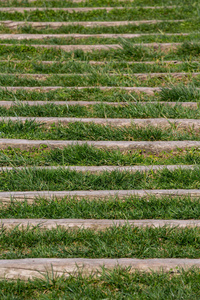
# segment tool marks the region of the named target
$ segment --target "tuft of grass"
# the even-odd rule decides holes
[[[80,257],[95,258],[199,258],[200,252],[200,228],[179,228],[177,227],[141,228],[128,225],[123,226],[115,226],[108,228],[103,231],[96,231],[89,229],[66,229],[59,227],[50,230],[37,227],[33,228],[24,228],[20,229],[17,227],[11,230],[1,229],[0,240],[1,245],[0,254],[0,259],[35,258],[41,257],[72,258]]]
[[[21,102],[16,102],[16,104],[9,108],[3,107],[0,106],[0,116],[7,116],[42,117],[60,117],[99,118],[161,118],[173,118],[180,119],[178,118],[200,119],[200,107],[192,109],[192,108],[183,107],[182,105],[177,103],[174,107],[157,103],[153,104],[148,104],[143,105],[139,103],[135,104],[127,103],[126,107],[119,104],[119,105],[115,107],[101,103],[86,107],[78,105],[74,106],[62,105],[57,105],[50,103],[40,106],[41,105],[30,106]]]
[[[47,200],[48,199],[40,198],[35,199],[33,203],[29,204],[26,201],[22,202],[18,202],[12,201],[7,205],[0,204],[0,218],[20,218],[18,219],[28,218],[61,219],[59,218],[92,219],[171,219],[200,219],[200,198],[180,197],[164,197],[158,198],[155,196],[142,197],[130,196],[120,200],[118,197],[110,198],[103,200],[97,199],[99,200],[78,199],[75,197],[68,198]]]
[[[0,191],[43,191],[47,190],[58,191],[69,190],[67,191],[80,190],[121,190],[144,189],[200,189],[200,177],[199,166],[193,169],[183,169],[179,168],[173,171],[166,169],[168,168],[157,171],[140,172],[138,171],[134,173],[127,172],[113,171],[111,172],[105,171],[99,174],[83,173],[69,170],[61,167],[56,169],[45,169],[25,168],[21,170],[17,170],[14,168],[10,171],[1,171],[0,176]]]
[[[108,270],[103,268],[96,277],[92,274],[84,275],[81,271],[76,275],[71,274],[68,278],[64,276],[59,277],[54,274],[51,276],[47,274],[41,279],[34,279],[26,282],[21,280],[13,281],[4,280],[0,281],[0,294],[3,299],[14,299],[18,300],[23,299],[66,299],[73,300],[84,299],[89,299],[93,300],[98,299],[140,299],[144,300],[151,299],[156,299],[165,300],[166,298],[170,300],[180,299],[189,300],[193,299],[198,300],[200,296],[200,270],[197,268],[193,268],[186,271],[182,270],[179,270],[178,275],[172,273],[156,272],[130,272],[129,268],[124,269],[120,268],[116,268],[113,270]]]
[[[199,130],[192,130],[192,128],[188,128],[188,130],[181,130],[173,126],[166,129],[152,126],[140,127],[133,125],[126,127],[122,127],[118,128],[107,125],[102,125],[91,123],[84,123],[78,122],[70,123],[66,126],[62,125],[52,125],[49,127],[31,120],[31,121],[27,119],[24,123],[20,121],[0,121],[0,137],[3,138],[28,139],[32,140],[36,139],[43,140],[63,140],[104,141],[152,141],[186,140],[200,140]]]
[[[5,150],[0,150],[0,166],[59,166],[75,165],[90,166],[94,165],[98,166],[107,165],[127,166],[138,165],[168,165],[173,164],[196,165],[200,165],[200,150],[198,149],[183,150],[167,153],[163,152],[159,154],[155,155],[145,153],[144,155],[141,151],[127,151],[123,153],[119,150],[114,150],[98,149],[88,145],[87,143],[83,145],[75,145],[66,147],[63,149],[50,149],[42,147],[38,149],[32,149],[29,151],[9,148]]]
[[[195,101],[198,99],[200,99],[200,92],[195,86],[191,84],[189,85],[180,84],[178,85],[174,85],[167,87],[161,87],[161,90],[159,95],[161,101],[175,101],[186,102]]]

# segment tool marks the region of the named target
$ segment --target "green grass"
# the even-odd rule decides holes
[[[83,172],[70,171],[61,167],[57,169],[53,169],[47,170],[43,169],[27,168],[20,170],[4,171],[0,172],[0,191],[45,191],[50,190],[54,191],[73,190],[111,190],[146,189],[200,189],[200,178],[199,167],[197,166],[196,168],[187,170],[179,168],[173,171],[166,169],[156,171],[140,172],[138,171],[134,173],[127,172],[113,171],[111,172],[105,171],[99,174],[81,173]]]
[[[199,102],[200,98],[200,91],[191,85],[185,85],[181,84],[179,85],[170,85],[163,88],[161,93],[155,93],[155,95],[148,95],[144,93],[138,94],[134,92],[128,92],[124,90],[117,89],[107,90],[101,90],[97,88],[88,88],[82,90],[72,89],[65,89],[65,88],[47,92],[43,91],[27,91],[22,89],[14,92],[6,90],[0,90],[0,99],[7,101],[26,101],[81,101],[87,101],[122,102],[127,102],[158,101],[171,101],[188,102],[192,101],[195,102]],[[170,91],[172,88],[172,92]]]
[[[131,74],[123,75],[125,74],[114,75],[112,76],[108,73],[106,74],[94,71],[88,74],[76,74],[58,75],[54,74],[45,76],[45,75],[41,78],[33,77],[31,74],[23,76],[18,75],[4,74],[0,75],[0,86],[28,86],[32,87],[36,86],[53,86],[72,87],[105,86],[110,86],[121,87],[119,86],[129,87],[133,86],[138,87],[138,86],[155,87],[160,86],[166,84],[177,84],[181,82],[186,84],[190,83],[197,87],[200,87],[200,75],[196,75],[193,79],[191,72],[187,74],[181,78],[177,78],[172,75],[168,74],[162,78],[160,76],[152,77],[149,75],[146,79],[141,79]]]
[[[6,116],[12,116],[41,117],[74,117],[111,118],[158,118],[162,117],[167,118],[181,118],[200,119],[200,107],[194,109],[182,107],[181,104],[177,104],[174,108],[169,105],[157,104],[148,104],[144,105],[140,104],[135,105],[130,103],[124,107],[120,105],[116,107],[104,104],[97,104],[89,107],[85,107],[78,105],[74,106],[70,106],[56,105],[49,103],[43,106],[38,105],[34,106],[30,106],[26,104],[20,103],[15,103],[17,104],[8,109],[4,107],[0,107],[0,113],[1,117]]]
[[[117,8],[112,10],[108,12],[105,10],[99,10],[84,12],[76,12],[58,11],[50,10],[40,11],[36,11],[12,12],[14,13],[6,12],[0,12],[0,20],[26,21],[31,22],[29,21],[37,22],[35,21],[44,22],[53,22],[84,21],[120,21],[151,20],[155,19],[164,20],[185,19],[198,17],[198,11],[196,7],[190,6],[183,6],[180,8],[165,8],[152,10],[152,9],[147,10],[142,8],[137,9],[133,8],[129,9],[125,8],[122,10]]]
[[[122,44],[123,49],[113,50],[92,51],[91,53],[85,53],[81,50],[77,50],[72,52],[66,52],[62,50],[58,49],[54,49],[36,48],[30,45],[11,45],[7,46],[3,45],[0,45],[0,59],[5,59],[12,60],[10,59],[31,60],[50,60],[57,61],[70,60],[75,59],[83,61],[94,60],[118,60],[122,61],[127,60],[127,61],[164,60],[168,60],[173,59],[190,61],[192,60],[199,59],[200,49],[200,44],[196,43],[184,43],[179,46],[176,50],[172,50],[167,52],[163,52],[159,50],[154,50],[153,48],[140,45],[141,46],[136,46],[130,41],[122,39],[118,41]]]
[[[6,150],[0,150],[0,166],[37,166],[35,165],[44,166],[59,166],[75,165],[90,166],[94,165],[98,166],[109,165],[125,166],[134,165],[168,165],[172,164],[196,165],[200,165],[200,152],[198,149],[182,150],[168,153],[162,152],[159,155],[143,154],[139,151],[128,151],[124,153],[120,152],[120,150],[114,150],[98,149],[86,144],[81,146],[79,145],[69,146],[63,149],[49,149],[42,146],[38,149],[32,149],[29,151],[9,148]]]
[[[59,140],[83,140],[87,141],[91,140],[102,141],[135,141],[155,141],[164,140],[162,141],[179,140],[193,140],[200,141],[199,131],[188,128],[188,130],[180,130],[172,125],[170,128],[164,129],[157,127],[146,126],[145,128],[141,128],[133,125],[128,127],[124,127],[120,128],[112,127],[108,125],[99,125],[92,123],[82,123],[80,122],[70,123],[66,126],[60,125],[53,125],[48,128],[44,125],[31,121],[27,120],[23,123],[19,121],[14,122],[10,121],[0,121],[0,137],[3,138],[28,139],[32,140],[37,139],[46,140],[44,139]]]
[[[156,300],[157,299],[163,300],[167,299],[172,300],[178,299],[191,300],[191,299],[198,300],[200,296],[200,274],[199,269],[191,269],[186,271],[180,270],[178,276],[170,272],[168,273],[152,272],[148,273],[144,272],[135,272],[131,274],[129,269],[123,269],[117,268],[117,269],[110,271],[103,269],[98,275],[94,277],[93,274],[85,276],[80,272],[77,276],[72,275],[67,278],[63,277],[59,278],[55,274],[43,276],[45,277],[40,280],[36,279],[25,282],[20,280],[16,281],[10,281],[6,280],[0,281],[0,294],[3,299],[14,299],[18,300],[23,299],[47,299],[51,300],[56,299],[100,299],[139,299],[143,300],[152,299]]]
[[[199,219],[200,215],[200,198],[192,199],[189,197],[166,197],[158,198],[154,196],[149,196],[148,199],[144,198],[134,197],[129,196],[122,200],[116,197],[105,200],[89,200],[85,199],[79,200],[75,198],[68,198],[48,200],[40,198],[36,199],[32,204],[28,204],[26,201],[22,202],[11,202],[10,204],[0,205],[0,214],[1,218],[37,218],[58,219],[62,218],[103,219],[180,219]]]
[[[189,102],[199,98],[200,93],[199,92],[195,87],[191,85],[186,86],[183,84],[179,84],[181,85],[167,87],[163,87],[161,90],[160,95],[160,100],[163,101],[183,101],[183,102],[187,101]]]
[[[159,228],[140,228],[127,225],[125,226],[113,227],[109,228],[104,231],[97,231],[86,229],[66,229],[58,228],[50,230],[41,230],[39,227],[24,229],[15,228],[10,231],[3,228],[1,231],[0,240],[1,244],[0,255],[1,259],[34,258],[41,257],[74,258],[78,257],[95,258],[185,258],[199,258],[200,254],[200,228],[171,228],[167,227]]]
[[[126,61],[122,62],[116,62],[108,61],[101,65],[92,65],[88,62],[70,60],[66,62],[61,62],[43,63],[36,61],[22,61],[18,62],[12,61],[1,62],[0,69],[0,73],[17,73],[26,74],[30,73],[35,74],[49,74],[82,73],[88,73],[95,72],[106,73],[110,72],[114,74],[119,73],[124,73],[128,74],[137,73],[166,72],[200,72],[200,62],[184,61],[180,64],[173,63],[166,63],[162,61],[156,61],[151,64],[147,64],[143,62],[138,63],[134,64],[135,63],[130,64]]]
[[[129,92],[115,88],[111,90],[101,90],[97,87],[98,88],[86,88],[82,90],[77,90],[76,88],[68,89],[63,88],[51,91],[29,91],[21,89],[14,91],[4,90],[0,89],[0,99],[7,101],[66,101],[76,101],[80,100],[85,101],[83,100],[92,101],[104,101],[113,102],[120,101],[124,102],[139,101],[151,101],[158,100],[158,96],[150,96],[144,93],[138,94],[134,92]],[[200,97],[194,99],[194,101],[198,100]]]

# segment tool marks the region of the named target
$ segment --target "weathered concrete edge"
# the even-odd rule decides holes
[[[81,271],[85,274],[88,274],[92,272],[97,272],[101,271],[103,267],[107,269],[113,269],[117,267],[127,268],[130,267],[129,272],[133,272],[137,270],[144,272],[145,271],[159,271],[170,272],[174,271],[176,273],[181,269],[189,269],[194,267],[199,268],[200,266],[200,259],[176,259],[172,258],[164,259],[132,259],[128,258],[112,259],[97,259],[75,258],[62,259],[56,258],[38,258],[34,259],[0,260],[0,279],[19,279],[26,280],[36,278],[44,278],[45,274],[52,274],[52,270],[58,276],[66,275],[64,276],[68,277],[71,273],[74,275]]]
[[[14,12],[33,11],[37,11],[35,10],[42,11],[46,11],[50,10],[57,11],[80,12],[84,12],[96,10],[103,10],[110,11],[115,9],[118,10],[123,10],[123,9],[127,10],[132,9],[132,10],[144,9],[166,9],[179,8],[182,6],[178,6],[172,5],[170,6],[154,6],[134,7],[89,7],[66,7],[68,8],[62,7],[2,7],[0,8],[0,12],[10,12],[10,13]]]
[[[99,125],[107,125],[116,127],[120,127],[127,126],[125,127],[136,125],[134,126],[143,127],[150,126],[162,128],[171,128],[172,124],[178,128],[176,129],[187,129],[191,128],[194,130],[198,130],[200,127],[200,119],[168,119],[162,118],[136,119],[114,118],[78,118],[70,117],[72,118],[56,117],[0,117],[0,122],[4,121],[5,123],[10,121],[15,122],[20,122],[24,123],[27,121],[32,121],[43,124],[45,126],[49,126],[53,124],[60,125],[58,124],[67,125],[73,123],[79,122],[84,123],[93,123]]]
[[[156,154],[164,151],[168,152],[172,151],[176,151],[180,149],[192,149],[190,148],[200,149],[200,141],[154,141],[156,142],[148,141],[77,141],[73,140],[69,141],[59,140],[37,140],[15,139],[0,139],[0,149],[6,149],[9,147],[17,148],[23,150],[29,150],[34,147],[39,148],[44,146],[51,149],[60,148],[60,149],[64,148],[68,146],[80,145],[84,145],[86,144],[93,147],[101,149],[119,150],[122,151],[137,150]]]
[[[130,172],[128,173],[143,172],[167,170],[172,171],[183,169],[181,170],[200,170],[200,167],[197,165],[156,165],[142,166],[138,166],[86,166],[41,166],[11,167],[8,166],[4,167],[0,167],[0,172],[10,171],[25,170],[56,170],[60,170],[58,169],[73,171],[86,173],[88,172],[92,174],[96,174],[104,172],[112,172],[116,171],[121,172]]]
[[[147,198],[155,196],[159,198],[168,197],[183,197],[200,198],[200,189],[170,189],[168,190],[102,190],[80,191],[31,191],[17,192],[13,191],[9,192],[0,192],[0,202],[4,204],[8,204],[12,201],[17,201],[22,202],[26,200],[30,204],[37,200],[39,201],[42,197],[48,200],[65,198],[69,199],[73,198],[78,200],[85,199],[91,200],[94,199],[104,200],[113,199],[125,199],[128,197],[143,197]]]
[[[99,21],[91,21],[93,22],[88,21],[84,21],[64,22],[39,22],[19,21],[0,21],[0,24],[8,28],[12,29],[16,29],[22,26],[28,25],[32,27],[32,28],[36,28],[40,29],[48,27],[54,29],[59,28],[63,26],[74,26],[78,25],[86,27],[105,27],[116,26],[133,25],[138,26],[141,24],[149,24],[166,23],[170,22],[173,23],[182,22],[186,20],[177,20],[171,19],[173,20],[148,20],[128,21]]]
[[[116,61],[112,62],[106,61],[97,61],[91,60],[86,63],[88,63],[92,65],[106,65],[110,63],[117,64],[123,63],[128,65],[133,64],[166,64],[183,64],[189,62],[187,61],[170,60],[154,61],[155,60],[149,61]],[[32,63],[32,60],[0,60],[0,63],[20,63],[27,62]],[[40,63],[47,64],[63,64],[68,62],[66,61],[60,61],[57,60],[53,61],[40,61]],[[192,63],[200,63],[200,62],[196,60],[192,60]],[[84,63],[84,61],[75,61],[78,63]]]
[[[75,33],[77,34],[0,34],[0,40],[10,40],[14,39],[19,40],[31,40],[40,39],[38,40],[53,38],[73,38],[77,39],[86,38],[92,38],[90,37],[97,38],[118,38],[120,37],[130,39],[128,38],[133,38],[149,36],[187,36],[191,34],[189,33],[151,33],[147,34],[143,33],[130,34],[132,33],[126,34],[128,33],[116,34],[108,34],[104,33],[100,34],[81,34]]]
[[[96,45],[50,45],[32,44],[27,46],[32,47],[38,48],[55,49],[61,49],[64,51],[69,52],[77,50],[81,50],[87,52],[93,51],[96,50],[107,50],[114,49],[112,50],[122,49],[122,46],[118,44],[114,44]],[[178,49],[176,48],[183,44],[181,43],[144,43],[140,44],[134,44],[135,46],[146,47],[150,47],[156,50],[159,49],[165,51]],[[8,44],[4,43],[6,44],[0,44],[0,46],[6,46],[10,47],[14,46],[12,44]],[[15,47],[16,46],[22,46],[22,44],[14,44]]]
[[[200,227],[200,220],[158,220],[154,219],[134,220],[124,220],[94,219],[0,219],[0,226],[6,229],[12,229],[16,227],[20,229],[26,227],[32,228],[38,226],[44,229],[51,229],[55,228],[60,227],[68,229],[76,229],[80,228],[98,230],[102,230],[114,226],[120,226],[129,225],[137,227],[152,227],[157,228],[166,226],[173,227],[187,228],[190,227]]]
[[[54,105],[77,106],[75,105],[77,105],[86,107],[92,105],[90,106],[97,105],[103,105],[116,106],[114,107],[120,106],[143,105],[141,106],[150,105],[161,105],[172,106],[180,105],[184,107],[195,108],[199,107],[200,106],[200,102],[165,102],[161,101],[149,102],[115,102],[95,101],[80,101],[76,100],[78,101],[0,101],[0,107],[4,107],[8,108],[13,106],[26,105],[33,106]]]
[[[189,73],[185,72],[176,72],[148,73],[123,73],[125,74],[117,73],[110,73],[108,72],[104,74],[106,75],[113,76],[130,76],[135,77],[142,80],[145,80],[149,78],[160,77],[158,78],[169,77],[179,78],[190,77],[195,77],[200,75],[200,72],[193,72]],[[54,76],[61,77],[78,76],[82,77],[87,76],[91,76],[94,74],[90,73],[64,73],[66,74],[60,73],[45,74],[39,73],[40,74],[24,73],[0,73],[0,76],[14,76],[17,78],[31,78],[29,77],[36,79],[45,79],[50,78]]]
[[[34,91],[51,91],[60,89],[69,90],[78,90],[91,89],[95,89],[105,91],[116,89],[117,90],[124,90],[128,92],[133,92],[140,93],[142,92],[150,95],[154,95],[155,92],[159,92],[161,88],[159,87],[153,87],[155,88],[149,87],[108,87],[102,86],[98,87],[98,86],[74,87],[69,87],[55,86],[51,86],[41,87],[43,86],[35,87],[27,87],[19,86],[15,87],[7,86],[2,86],[0,89],[7,91],[12,91],[14,92],[19,90]]]

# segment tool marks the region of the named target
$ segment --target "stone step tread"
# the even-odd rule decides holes
[[[84,118],[68,117],[70,118],[64,117],[21,117],[0,117],[0,122],[4,121],[5,122],[11,121],[14,122],[25,122],[29,120],[40,123],[44,123],[44,125],[48,126],[54,124],[59,124],[66,125],[70,123],[80,122],[85,123],[92,123],[102,125],[108,125],[117,127],[126,126],[130,126],[134,125],[139,127],[152,126],[157,126],[163,128],[170,128],[175,125],[179,129],[187,129],[191,128],[194,130],[198,130],[200,127],[200,119],[183,119],[161,118],[152,118],[142,119],[110,118]]]
[[[120,38],[118,37],[125,38],[132,38],[150,36],[187,36],[191,33],[159,33],[155,32],[157,33],[146,33],[130,34],[132,33],[124,34],[108,34],[104,33],[100,34],[77,34],[79,33],[71,34],[0,34],[0,40],[11,40],[13,39],[22,40],[24,39],[29,40],[53,38],[78,38],[76,39],[83,38],[89,38],[93,37],[106,38]]]
[[[116,7],[65,7],[39,7],[0,7],[0,12],[8,12],[10,13],[15,12],[34,11],[45,11],[49,10],[58,11],[77,12],[85,12],[99,10],[105,10],[108,12],[114,10],[127,10],[132,9],[130,10],[155,9],[167,9],[180,8],[183,6],[175,5],[168,5],[166,6],[153,6],[133,7],[127,7],[129,6],[124,7],[120,6]]]
[[[199,170],[200,166],[200,165],[152,165],[144,166],[140,165],[138,166],[33,166],[9,167],[11,166],[0,167],[0,172],[9,171],[27,170],[31,169],[36,170],[60,170],[58,169],[73,171],[80,172],[84,172],[82,173],[88,172],[93,174],[97,174],[103,172],[112,172],[116,171],[123,172],[128,172],[132,173],[137,172],[144,172],[164,170],[174,171],[177,170],[195,170],[195,169]]]
[[[161,91],[161,87],[121,87],[115,86],[117,87],[111,86],[89,86],[81,87],[53,86],[45,86],[31,87],[15,86],[17,87],[9,86],[2,86],[1,85],[0,90],[10,91],[14,91],[13,92],[20,90],[33,91],[40,91],[47,92],[60,89],[69,90],[91,90],[96,89],[104,91],[107,91],[115,89],[116,90],[121,90],[129,92],[133,92],[140,93],[142,92],[150,95],[154,95],[155,92],[157,92]],[[197,90],[200,90],[200,88],[197,88]]]
[[[170,72],[144,73],[113,73],[107,72],[103,74],[99,74],[99,76],[117,76],[136,77],[139,79],[144,80],[149,78],[158,77],[168,77],[168,76],[176,78],[191,77],[195,77],[200,75],[200,72]],[[45,79],[54,76],[64,77],[73,76],[82,76],[80,77],[89,76],[93,76],[93,73],[53,73],[49,74],[41,73],[36,74],[28,73],[0,73],[0,76],[15,76],[18,78],[25,78],[30,77],[36,79]]]
[[[200,149],[200,141],[91,141],[59,140],[38,140],[16,139],[0,139],[0,150],[7,149],[8,147],[17,148],[23,150],[29,150],[33,148],[39,148],[44,146],[51,149],[60,148],[60,149],[64,148],[68,146],[77,145],[83,145],[88,144],[86,145],[92,146],[96,148],[111,150],[118,150],[122,151],[139,150],[144,152],[157,154],[163,152],[163,151],[168,152],[180,150],[191,149],[191,148]]]
[[[158,101],[152,102],[115,102],[95,101],[45,101],[19,101],[21,100],[15,101],[1,101],[0,99],[0,107],[6,107],[8,108],[13,106],[24,105],[34,106],[53,105],[57,105],[74,106],[78,105],[83,106],[100,105],[108,105],[116,107],[119,106],[143,105],[141,106],[149,105],[161,105],[172,106],[180,105],[184,107],[194,108],[198,108],[200,106],[200,102],[165,102],[161,101],[157,102]]]
[[[192,227],[200,227],[200,220],[159,220],[155,219],[133,220],[120,220],[98,219],[0,219],[0,226],[3,226],[4,229],[12,229],[17,226],[18,228],[27,227],[31,228],[34,227],[39,226],[40,228],[49,229],[57,228],[57,226],[64,228],[68,228],[72,229],[81,228],[97,230],[102,230],[113,226],[117,226],[130,225],[138,227],[165,227],[163,226],[175,227],[177,226],[181,228]]]
[[[40,29],[48,27],[56,29],[56,28],[60,28],[62,26],[76,26],[78,25],[86,27],[96,27],[101,26],[105,27],[116,26],[135,25],[138,26],[141,24],[155,24],[165,22],[165,23],[170,22],[174,23],[178,22],[182,22],[186,20],[177,20],[171,19],[173,20],[148,20],[128,21],[85,21],[65,22],[39,22],[19,21],[9,21],[11,20],[4,21],[0,21],[0,25],[3,25],[11,29],[16,29],[20,26],[30,25],[34,28],[40,28]]]
[[[37,199],[44,198],[48,200],[65,198],[86,199],[92,200],[95,199],[100,199],[105,201],[112,198],[117,199],[124,199],[124,200],[128,197],[143,197],[148,198],[154,196],[158,198],[167,197],[183,197],[200,198],[200,189],[157,189],[153,190],[141,189],[139,190],[89,190],[83,191],[85,190],[77,191],[20,191],[0,192],[0,202],[4,204],[9,204],[14,201],[22,202],[25,200],[30,204],[34,202]]]
[[[33,279],[37,278],[44,279],[44,275],[52,274],[52,270],[58,276],[65,275],[67,278],[70,274],[74,275],[80,273],[80,269],[84,274],[93,273],[99,271],[101,272],[103,267],[107,269],[113,269],[119,267],[126,268],[130,267],[129,272],[133,272],[137,270],[142,271],[149,271],[172,272],[179,273],[179,269],[189,269],[193,267],[200,267],[200,259],[194,259],[172,258],[160,259],[156,258],[152,259],[139,259],[129,258],[107,259],[98,258],[100,259],[77,258],[59,259],[61,258],[31,258],[27,259],[3,260],[0,261],[0,279],[19,279],[24,280]]]

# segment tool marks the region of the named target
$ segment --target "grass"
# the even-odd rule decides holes
[[[40,78],[35,77],[30,74],[23,76],[18,75],[4,74],[0,75],[0,86],[9,86],[13,87],[18,86],[28,86],[32,87],[45,86],[51,86],[74,87],[102,86],[121,87],[119,86],[127,87],[136,86],[134,87],[142,86],[151,87],[155,87],[160,86],[166,84],[177,84],[181,82],[187,84],[191,84],[197,87],[200,87],[200,75],[195,75],[194,79],[191,72],[187,74],[181,78],[177,78],[170,74],[168,74],[162,78],[160,76],[152,77],[150,75],[145,78],[141,79],[131,74],[126,75],[122,74],[110,76],[109,72],[106,74],[94,71],[94,72],[87,74],[70,74],[62,75],[56,74],[44,76],[44,75]]]
[[[28,139],[32,140],[37,139],[46,140],[44,139],[59,140],[80,140],[91,141],[89,140],[103,141],[107,140],[114,141],[156,141],[163,140],[161,141],[180,140],[193,140],[200,141],[199,131],[188,128],[188,130],[180,130],[173,125],[169,128],[165,129],[162,129],[158,127],[153,127],[149,126],[142,128],[132,125],[133,126],[119,128],[108,126],[110,125],[100,125],[92,123],[84,123],[86,124],[80,122],[70,123],[66,126],[60,125],[53,125],[48,128],[46,126],[36,122],[27,120],[23,123],[19,121],[14,122],[10,121],[0,121],[0,137],[3,138]]]
[[[101,90],[97,87],[98,88],[88,88],[82,90],[72,89],[65,89],[65,88],[47,92],[43,91],[27,91],[22,89],[14,92],[6,90],[0,90],[0,99],[7,101],[16,101],[16,103],[19,101],[81,101],[89,101],[120,102],[127,102],[158,101],[165,101],[198,102],[200,99],[200,92],[195,86],[191,85],[175,84],[177,85],[170,85],[163,88],[161,93],[155,93],[155,95],[148,95],[144,93],[138,94],[134,92],[128,92],[124,90],[117,89],[107,90]],[[171,92],[170,90],[174,90]]]
[[[40,117],[75,117],[110,118],[158,118],[162,117],[167,118],[181,118],[200,119],[200,107],[194,109],[183,107],[177,102],[177,106],[171,107],[170,105],[154,104],[148,104],[144,105],[140,104],[135,105],[130,103],[124,107],[120,105],[116,107],[104,104],[98,104],[91,106],[85,107],[78,105],[74,106],[70,106],[56,105],[49,103],[43,106],[38,105],[34,106],[30,106],[22,103],[18,103],[10,108],[0,107],[0,113],[1,117],[6,116],[11,116]]]
[[[183,102],[187,101],[189,102],[199,98],[199,92],[195,87],[191,85],[186,86],[183,84],[181,84],[177,86],[172,86],[168,88],[166,87],[162,87],[160,94],[160,99],[163,101],[183,101]]]
[[[158,155],[142,154],[141,151],[128,151],[124,153],[120,152],[120,150],[114,150],[98,149],[85,144],[81,146],[79,145],[69,146],[63,149],[48,149],[43,146],[38,149],[32,149],[29,151],[9,148],[6,150],[0,150],[0,166],[59,166],[76,165],[89,166],[96,165],[94,166],[111,165],[123,166],[136,165],[168,165],[173,164],[196,165],[200,165],[200,150],[196,149],[185,150],[181,150],[174,152],[167,153],[163,152]]]
[[[68,278],[63,277],[59,278],[55,274],[43,276],[45,277],[40,280],[36,279],[25,282],[20,280],[16,281],[10,281],[6,280],[0,281],[0,294],[3,299],[53,299],[57,298],[62,299],[101,299],[140,299],[144,300],[151,299],[156,299],[165,300],[166,298],[170,300],[175,299],[182,299],[189,300],[191,299],[198,300],[200,295],[200,280],[199,269],[191,269],[186,271],[180,270],[179,277],[170,272],[168,273],[152,272],[148,273],[144,272],[135,272],[131,274],[129,269],[123,269],[117,268],[117,269],[110,271],[103,269],[95,278],[92,273],[86,277],[80,272],[78,276],[72,275]]]
[[[138,8],[140,9],[134,8],[114,9],[108,12],[105,10],[99,10],[84,12],[77,12],[57,11],[51,10],[40,11],[36,11],[12,12],[0,12],[0,20],[26,21],[31,22],[29,21],[37,22],[35,21],[44,22],[50,22],[55,21],[59,22],[78,21],[115,21],[148,20],[159,19],[164,20],[185,19],[198,17],[198,9],[194,6],[183,6],[178,9],[176,8],[165,8],[152,10],[152,9],[146,10],[148,9]]]
[[[41,230],[39,227],[24,229],[15,228],[10,231],[2,228],[0,238],[1,244],[0,255],[1,259],[34,258],[40,257],[73,258],[79,257],[94,258],[184,258],[199,258],[200,252],[199,248],[200,244],[200,228],[171,228],[167,227],[159,228],[141,228],[125,225],[126,226],[111,227],[103,231],[97,231],[86,229],[66,229],[58,228],[50,230]]]
[[[21,89],[14,91],[4,90],[0,89],[0,99],[3,99],[5,101],[69,101],[71,100],[76,101],[80,100],[85,101],[83,100],[92,101],[106,101],[111,102],[122,101],[126,102],[137,101],[153,101],[158,96],[148,96],[144,93],[138,94],[134,92],[129,92],[115,88],[111,90],[101,90],[97,87],[98,88],[88,88],[81,90],[77,90],[76,88],[68,89],[63,88],[52,91],[29,91]]]
[[[70,60],[66,62],[61,62],[43,63],[35,61],[19,61],[21,62],[11,61],[1,62],[0,68],[0,72],[3,73],[38,74],[47,74],[84,73],[89,73],[93,72],[106,73],[110,72],[114,74],[119,73],[133,74],[134,73],[142,73],[163,72],[167,73],[174,72],[200,72],[200,62],[184,61],[180,64],[177,64],[173,62],[169,63],[170,62],[156,61],[151,64],[147,64],[143,62],[137,63],[135,65],[133,61],[132,65],[125,61],[123,62],[116,62],[108,61],[101,65],[91,65],[88,61],[84,62],[72,60]]]
[[[58,219],[62,218],[101,219],[165,219],[199,219],[200,215],[200,198],[192,199],[189,197],[166,197],[158,198],[154,196],[149,196],[148,199],[144,198],[134,197],[129,196],[122,200],[116,197],[105,200],[89,200],[85,199],[79,200],[75,198],[68,198],[48,200],[40,198],[36,199],[32,204],[28,204],[26,201],[22,202],[11,202],[10,204],[0,205],[0,214],[1,218],[37,218]]]
[[[197,166],[196,168],[187,170],[179,168],[173,171],[166,169],[156,171],[140,172],[138,171],[134,173],[115,171],[110,172],[106,171],[98,174],[94,174],[71,171],[67,169],[60,168],[47,170],[43,169],[27,168],[20,170],[13,169],[12,171],[1,171],[0,176],[0,191],[45,191],[50,190],[54,191],[75,190],[120,190],[143,189],[200,189],[200,178],[199,167]]]
[[[72,52],[66,52],[63,50],[58,49],[54,49],[36,48],[30,45],[0,45],[0,59],[5,59],[12,60],[10,59],[31,60],[38,60],[36,61],[45,60],[61,61],[66,60],[75,60],[75,59],[83,61],[94,60],[118,60],[122,61],[126,60],[128,61],[165,60],[187,60],[191,61],[192,60],[199,59],[200,49],[200,44],[195,42],[186,42],[182,44],[175,50],[171,50],[166,52],[159,50],[155,50],[150,47],[146,47],[142,45],[136,46],[131,42],[127,40],[121,39],[119,41],[123,48],[116,50],[112,49],[108,51],[107,50],[95,51],[85,53],[81,50],[77,50]]]

